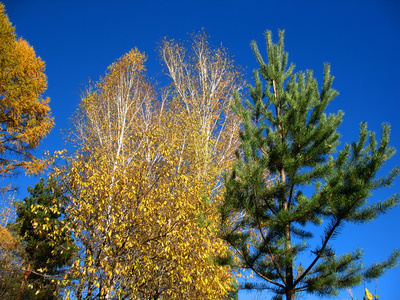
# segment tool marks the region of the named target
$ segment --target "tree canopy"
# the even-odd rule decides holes
[[[17,216],[15,221],[8,224],[8,228],[1,227],[0,244],[0,261],[2,268],[0,275],[0,295],[14,299],[59,299],[60,287],[55,283],[62,278],[68,266],[74,257],[76,247],[70,233],[64,225],[63,218],[63,209],[60,205],[63,196],[55,181],[42,179],[32,188],[28,187],[29,196],[20,202],[15,202]]]
[[[169,83],[162,87],[152,81],[146,73],[146,55],[137,49],[132,49],[109,66],[104,75],[96,81],[90,81],[72,119],[73,126],[68,137],[72,151],[57,151],[43,161],[34,152],[54,125],[49,106],[49,98],[43,97],[47,86],[44,63],[29,44],[17,35],[5,12],[4,5],[0,3],[0,178],[13,177],[23,170],[27,175],[40,173],[50,163],[52,170],[32,188],[28,188],[29,196],[15,204],[17,218],[6,226],[0,226],[0,298],[26,299],[237,299],[237,289],[268,289],[274,293],[274,299],[293,299],[302,294],[331,295],[379,276],[397,264],[400,253],[395,249],[386,260],[366,267],[362,265],[362,249],[340,254],[334,247],[332,241],[346,223],[361,224],[374,220],[400,202],[397,193],[385,200],[369,203],[369,198],[375,190],[390,186],[400,172],[398,166],[384,176],[381,168],[396,152],[390,145],[390,125],[384,124],[379,138],[362,123],[358,140],[341,147],[338,129],[344,115],[340,112],[327,114],[327,106],[337,96],[329,66],[325,64],[322,85],[318,86],[312,71],[296,72],[284,48],[284,31],[279,32],[279,43],[273,43],[271,31],[266,32],[267,60],[263,58],[255,41],[251,45],[260,69],[254,71],[255,84],[247,89],[251,100],[242,101],[245,84],[241,70],[224,47],[212,47],[205,33],[193,34],[189,43],[163,38],[157,50]],[[240,285],[234,277],[244,269],[257,279]],[[11,219],[8,210],[0,214],[2,225]],[[12,186],[0,187],[0,196],[11,190]],[[323,232],[320,239],[314,238],[315,232]],[[373,296],[366,289],[366,297]]]
[[[28,173],[36,173],[42,169],[44,164],[32,154],[32,150],[36,148],[44,137],[49,133],[53,126],[53,120],[50,114],[49,99],[43,99],[42,94],[46,91],[47,79],[44,73],[45,64],[35,53],[32,47],[23,38],[17,38],[13,28],[5,12],[4,5],[0,3],[0,97],[1,101],[0,116],[0,178],[12,176],[21,168]],[[3,188],[3,192],[7,190]]]
[[[240,77],[227,57],[221,52],[221,59],[202,67],[203,72],[212,66],[214,74],[221,77],[212,86],[178,85],[179,80],[190,79],[185,76],[178,78],[172,75],[173,85],[158,100],[154,88],[146,77],[144,64],[146,59],[144,54],[135,49],[124,55],[109,67],[106,75],[85,92],[74,120],[75,128],[71,135],[77,147],[76,154],[66,157],[67,165],[55,173],[64,187],[67,197],[64,203],[68,223],[81,248],[80,256],[67,276],[67,281],[73,288],[71,292],[79,299],[90,299],[119,297],[123,298],[166,299],[186,298],[191,299],[223,299],[232,289],[233,281],[230,268],[216,263],[214,259],[227,253],[226,245],[217,235],[217,211],[213,201],[220,201],[222,194],[220,179],[221,169],[228,167],[233,158],[233,151],[239,126],[229,110],[234,97],[228,92],[235,87],[225,81],[239,82]],[[177,46],[172,41],[163,43],[161,50],[164,60],[169,63],[173,62],[181,67],[182,62],[177,61],[172,48]],[[203,46],[202,62],[206,62],[213,57],[204,37],[195,42],[196,49]],[[198,95],[182,99],[177,91],[189,88]],[[203,93],[201,99],[208,103],[206,110],[197,96]],[[218,96],[206,93],[206,89],[219,92]],[[193,61],[193,70],[200,65]],[[198,80],[199,73],[190,80]]]
[[[275,300],[284,297],[291,300],[303,292],[321,295],[336,295],[338,291],[359,284],[363,281],[378,277],[387,269],[395,266],[400,254],[397,249],[384,261],[364,268],[361,260],[363,252],[360,248],[344,254],[336,253],[331,244],[332,240],[346,223],[362,224],[375,219],[399,203],[400,197],[396,194],[386,200],[368,204],[368,199],[376,189],[390,186],[399,172],[398,166],[381,178],[376,174],[394,154],[396,149],[388,145],[390,126],[383,124],[380,141],[376,140],[375,133],[368,131],[366,124],[361,124],[359,140],[347,145],[341,150],[337,150],[340,135],[337,129],[342,120],[343,112],[325,114],[326,107],[339,94],[332,87],[333,78],[329,65],[325,65],[322,89],[318,88],[317,82],[311,71],[294,73],[294,64],[288,64],[288,54],[284,49],[284,32],[280,32],[279,43],[273,43],[271,32],[265,33],[267,48],[267,63],[262,57],[254,41],[252,47],[260,69],[254,72],[255,86],[250,86],[251,101],[242,102],[236,92],[235,110],[244,121],[244,128],[240,135],[241,143],[238,159],[230,173],[225,176],[226,193],[224,202],[220,207],[222,222],[222,235],[234,250],[238,266],[254,272],[261,281],[247,284],[244,288],[271,289],[275,294]],[[319,225],[325,227],[320,242],[309,243]],[[306,251],[312,258],[308,264],[298,260],[299,256]]]

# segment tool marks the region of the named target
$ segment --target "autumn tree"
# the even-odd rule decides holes
[[[189,115],[180,107],[182,103],[165,96],[160,100],[156,98],[155,90],[146,78],[144,66],[145,56],[137,50],[132,50],[109,67],[105,76],[84,94],[76,117],[74,135],[78,151],[72,156],[67,158],[67,165],[56,172],[69,196],[65,204],[68,222],[81,247],[80,259],[76,261],[67,279],[73,286],[72,292],[75,297],[93,299],[97,297],[108,299],[114,297],[148,299],[222,299],[232,287],[229,268],[216,265],[212,259],[225,253],[227,249],[223,242],[216,235],[216,224],[217,212],[209,200],[213,193],[213,187],[205,185],[199,173],[204,171],[205,153],[199,151],[205,136],[199,129],[198,119]]]
[[[335,295],[341,290],[360,284],[364,280],[375,279],[397,263],[399,253],[396,249],[385,261],[366,267],[362,264],[362,251],[358,249],[344,254],[336,253],[331,243],[346,223],[361,224],[374,220],[400,202],[397,194],[386,200],[368,204],[367,200],[376,189],[390,186],[399,172],[397,166],[384,177],[377,177],[377,173],[396,151],[389,144],[389,125],[383,125],[381,139],[377,141],[374,133],[367,130],[367,125],[362,123],[359,140],[337,151],[340,136],[337,130],[343,115],[341,111],[327,115],[325,109],[338,93],[332,87],[333,78],[330,73],[330,65],[325,65],[322,88],[319,89],[311,71],[294,73],[294,64],[288,65],[288,55],[284,50],[284,33],[280,32],[279,44],[272,43],[271,32],[266,32],[268,62],[264,61],[254,41],[252,47],[260,67],[254,74],[256,86],[250,86],[251,101],[242,102],[236,93],[235,109],[244,121],[244,129],[240,136],[241,142],[240,153],[231,173],[225,177],[226,196],[221,209],[223,236],[230,244],[239,260],[239,265],[255,273],[260,281],[247,284],[244,288],[259,288],[273,290],[276,299],[293,299],[300,294]],[[319,242],[314,240],[312,244],[308,244],[313,235],[314,226],[324,226],[324,232]],[[297,261],[299,256],[307,252],[312,259],[307,263]]]
[[[20,265],[21,261],[18,254],[19,246],[19,241],[15,238],[7,227],[7,225],[14,216],[13,215],[12,204],[14,200],[13,196],[9,195],[8,201],[3,206],[0,213],[0,297],[4,298],[6,297],[15,298],[16,293],[12,293],[16,291],[21,281],[20,270]]]
[[[173,100],[174,110],[183,113],[195,123],[201,133],[196,155],[203,158],[203,166],[199,176],[203,175],[203,180],[208,180],[212,184],[221,183],[219,179],[223,170],[228,169],[235,158],[234,153],[238,146],[239,141],[238,134],[240,126],[240,119],[231,108],[233,101],[233,92],[242,90],[245,84],[240,69],[224,47],[214,48],[209,44],[209,39],[203,31],[192,36],[192,42],[177,42],[173,40],[164,39],[160,46],[159,52],[166,70],[166,74],[172,80],[169,91]],[[220,190],[221,186],[217,185],[215,190]]]
[[[20,272],[21,260],[19,254],[18,240],[14,237],[13,237],[11,233],[7,228],[0,225],[0,297],[5,298],[15,298],[19,292],[19,288],[21,281],[23,277],[21,271]]]
[[[29,173],[35,173],[43,167],[43,162],[33,156],[32,152],[39,144],[44,136],[49,133],[53,125],[53,120],[50,115],[49,98],[43,99],[42,94],[46,91],[47,81],[44,71],[46,65],[35,53],[32,47],[22,38],[17,39],[13,28],[5,12],[4,5],[0,3],[0,97],[1,101],[0,118],[0,178],[12,176],[21,168]],[[1,189],[4,193],[7,188]]]

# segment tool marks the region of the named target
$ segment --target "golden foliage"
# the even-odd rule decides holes
[[[21,262],[18,253],[18,247],[19,243],[11,234],[8,229],[0,225],[0,297],[5,297],[10,296],[10,291],[13,287],[13,278],[20,274],[20,266]]]
[[[211,200],[217,201],[221,194],[216,189],[221,164],[216,159],[218,151],[214,150],[218,138],[199,127],[198,111],[187,112],[176,99],[163,98],[161,102],[156,101],[154,90],[146,79],[144,73],[145,56],[137,50],[132,50],[111,66],[105,76],[85,93],[75,120],[75,137],[79,148],[73,157],[66,157],[67,165],[55,173],[70,195],[65,205],[69,226],[82,246],[80,258],[76,260],[64,283],[72,284],[75,297],[93,297],[100,295],[106,298],[121,296],[143,299],[222,299],[232,287],[231,270],[216,264],[213,258],[224,255],[228,248],[216,235],[217,211]]]
[[[9,250],[12,250],[16,248],[17,243],[10,233],[5,227],[1,226],[0,227],[0,246],[1,252]]]
[[[32,47],[23,39],[16,39],[14,29],[9,21],[4,9],[4,5],[0,3],[0,97],[1,101],[0,116],[0,177],[12,176],[19,167],[30,173],[36,173],[43,168],[43,163],[32,155],[32,150],[38,146],[43,137],[49,133],[54,123],[50,115],[49,98],[43,99],[41,95],[45,92],[47,85],[47,80],[44,72],[45,64],[35,53]]]

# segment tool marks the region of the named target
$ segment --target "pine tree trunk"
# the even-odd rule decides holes
[[[295,291],[294,290],[293,269],[293,265],[292,261],[288,261],[286,265],[286,300],[294,300]],[[285,229],[285,237],[286,239],[285,250],[289,252],[291,251],[291,241],[290,224],[288,224]]]
[[[286,300],[294,300],[295,298],[295,296],[294,287],[292,288],[287,289],[286,294]]]
[[[286,299],[289,300],[294,300],[294,287],[293,282],[294,284],[293,275],[293,265],[292,261],[288,261],[286,265]],[[289,252],[291,251],[291,241],[290,228],[290,224],[288,224],[285,229],[285,238],[287,239],[285,247],[285,250]]]
[[[293,263],[291,260],[286,263],[286,300],[294,300],[294,295],[295,295],[293,282],[294,284],[293,275]],[[285,244],[285,249],[286,253],[290,253],[291,251],[291,225],[289,222],[285,227],[284,231],[285,239],[286,239]],[[283,209],[285,210],[289,210],[289,202],[285,193],[283,196]],[[282,169],[280,174],[282,182],[286,183],[286,174],[284,169]]]

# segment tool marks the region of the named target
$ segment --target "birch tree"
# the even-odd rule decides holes
[[[213,258],[224,254],[227,248],[223,242],[216,237],[216,224],[207,220],[216,220],[216,210],[207,199],[206,186],[197,175],[204,162],[196,151],[196,142],[200,140],[197,123],[180,110],[175,110],[171,101],[165,97],[157,101],[154,89],[146,78],[144,66],[145,55],[136,50],[132,50],[110,66],[105,76],[85,93],[75,119],[75,137],[78,148],[75,154],[67,158],[67,165],[57,170],[55,174],[63,184],[69,197],[65,205],[70,227],[82,248],[81,252],[65,282],[73,285],[72,293],[79,299],[111,298],[166,299],[222,299],[231,289],[230,269],[214,263]]]
[[[204,159],[202,170],[199,174],[215,184],[223,171],[229,166],[235,158],[234,153],[238,146],[239,139],[240,119],[231,108],[233,101],[233,92],[242,90],[245,84],[240,67],[235,62],[224,47],[214,48],[210,45],[209,38],[202,32],[193,36],[191,42],[179,43],[173,40],[164,39],[160,47],[160,55],[165,66],[167,75],[171,80],[170,91],[175,102],[175,109],[180,109],[197,124],[199,131],[203,136],[196,154]],[[215,188],[220,190],[221,186],[216,184]]]

